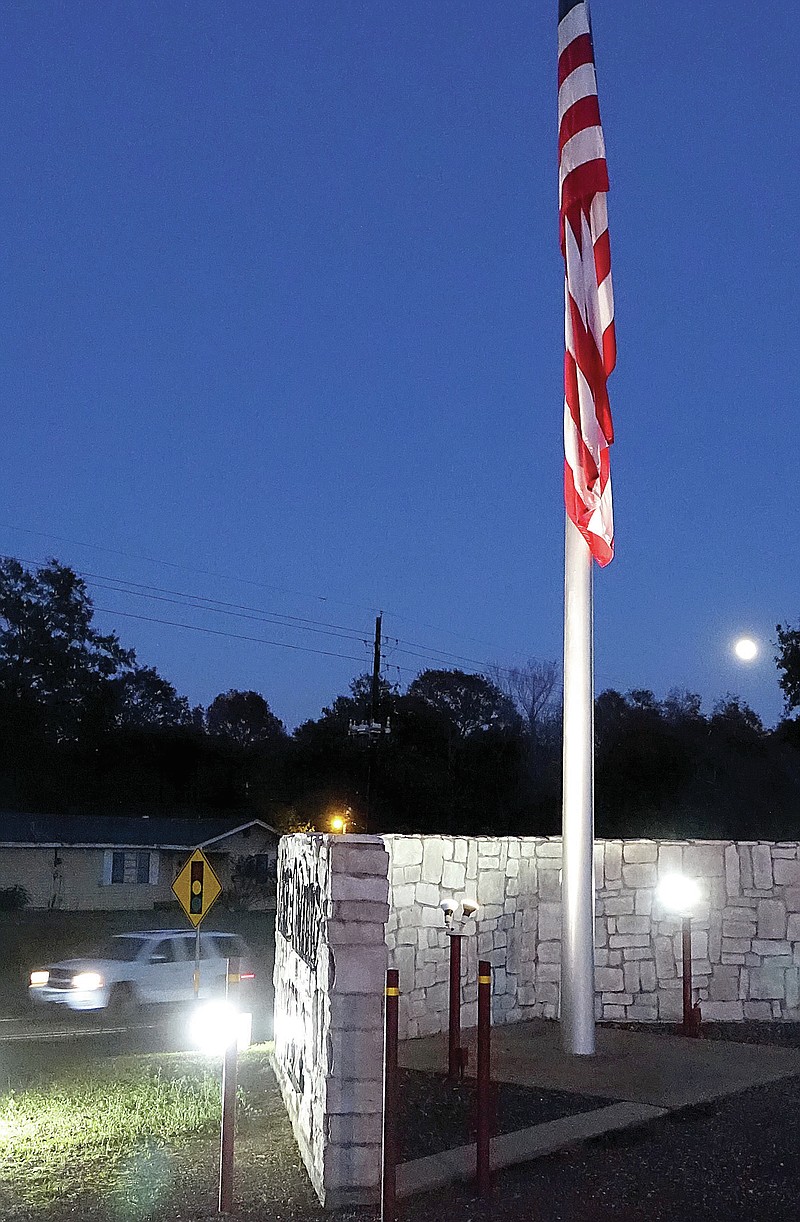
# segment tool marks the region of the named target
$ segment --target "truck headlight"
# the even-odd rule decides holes
[[[49,970],[38,970],[32,972],[30,975],[30,985],[34,987],[41,987],[47,985],[49,978]]]
[[[73,988],[90,991],[102,988],[104,983],[103,977],[99,973],[89,971],[79,973],[73,977],[71,983]]]

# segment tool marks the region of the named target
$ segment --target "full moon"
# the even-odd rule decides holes
[[[746,637],[742,637],[735,642],[734,651],[739,660],[745,662],[749,662],[754,660],[758,653],[758,645],[752,638]]]

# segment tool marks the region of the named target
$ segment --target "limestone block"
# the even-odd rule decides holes
[[[538,961],[544,963],[561,963],[561,941],[547,941],[539,943],[537,955]]]
[[[657,859],[658,847],[655,841],[639,840],[641,841],[627,841],[623,843],[623,861],[630,863],[654,863]]]
[[[619,993],[609,992],[605,992],[601,994],[601,1005],[611,1004],[623,1006],[629,1006],[633,1004],[634,998],[632,994],[625,992]]]
[[[620,915],[617,919],[617,932],[621,934],[650,934],[651,926],[650,918],[646,916],[626,915]]]
[[[536,989],[536,1000],[540,1003],[557,1007],[560,1001],[559,988],[555,983],[541,983],[537,982]]]
[[[710,843],[694,842],[685,846],[683,854],[683,872],[690,877],[705,879],[724,876],[724,861],[723,844],[716,842]]]
[[[392,898],[392,902],[395,909],[401,909],[413,907],[415,900],[415,890],[414,885],[408,884],[404,884],[393,889]]]
[[[558,983],[560,980],[560,964],[554,963],[540,963],[536,969],[536,978],[537,982],[551,982]]]
[[[797,858],[798,854],[798,845],[796,842],[788,841],[786,842],[779,842],[771,846],[771,852],[774,859],[778,858],[793,859]]]
[[[751,951],[751,940],[748,938],[732,938],[723,936],[721,946],[722,954],[745,954]]]
[[[603,1006],[603,1018],[608,1021],[619,1020],[624,1020],[626,1016],[626,1007],[623,1005],[608,1004]]]
[[[505,882],[505,876],[494,866],[493,868],[482,868],[479,873],[477,883],[477,901],[482,907],[486,905],[502,905],[504,900]]]
[[[609,946],[613,949],[634,948],[644,948],[650,945],[650,934],[627,934],[625,935],[611,935],[609,938]]]
[[[641,961],[652,960],[653,956],[652,946],[649,944],[645,947],[627,947],[621,952],[613,952],[618,954],[622,953],[625,961]]]
[[[732,954],[723,952],[721,955],[721,964],[741,965],[745,963],[745,954]]]
[[[509,858],[514,859],[519,859],[521,856],[521,847],[519,838],[514,838],[509,840],[508,849]]]
[[[596,944],[594,954],[595,967],[608,966],[608,949],[599,947]]]
[[[773,861],[773,868],[774,880],[776,885],[794,886],[800,886],[800,861],[796,860],[777,859]]]
[[[388,876],[389,856],[384,849],[373,846],[360,846],[351,844],[346,840],[337,842],[332,853],[332,869],[334,874],[368,875],[373,876]]]
[[[382,1121],[380,1112],[351,1115],[334,1114],[326,1118],[326,1139],[334,1145],[379,1145],[382,1138]]]
[[[658,1014],[661,1021],[673,1022],[682,1019],[682,994],[677,990],[658,989]]]
[[[653,889],[638,889],[635,893],[635,913],[640,916],[651,916],[655,893]]]
[[[418,930],[413,927],[405,927],[400,929],[394,938],[392,943],[393,947],[404,946],[413,946],[418,945]]]
[[[354,921],[329,920],[326,924],[326,937],[329,945],[382,945],[384,941],[383,924]]]
[[[468,846],[465,838],[459,837],[454,840],[453,845],[453,860],[457,863],[464,864],[466,870],[466,865],[468,853]]]
[[[625,963],[623,968],[624,976],[624,983],[625,991],[633,994],[639,992],[641,983],[640,970],[640,965],[638,961]]]
[[[421,865],[401,867],[398,872],[400,877],[396,881],[395,885],[399,886],[405,884],[418,883],[421,879]]]
[[[607,945],[607,928],[606,921],[601,918],[595,921],[595,947],[603,947]]]
[[[622,968],[595,968],[595,989],[602,992],[622,992],[624,989],[624,976]]]
[[[604,875],[607,886],[609,881],[620,880],[621,876],[622,850],[622,841],[604,841]]]
[[[770,1020],[772,1017],[772,1010],[769,1002],[745,1002],[743,1007],[745,1020],[758,1021]]]
[[[758,926],[758,937],[762,939],[786,939],[787,918],[785,907],[781,900],[765,899],[759,902],[757,910]]]
[[[442,837],[441,842],[443,858],[445,862],[453,859],[454,854],[453,841],[452,837]]]
[[[466,874],[468,880],[474,882],[477,877],[477,855],[478,857],[477,843],[474,839],[470,839],[467,845],[467,869]]]
[[[739,857],[740,871],[740,884],[743,890],[753,886],[753,871],[751,850],[750,846],[743,844],[737,844],[736,848]]]
[[[496,950],[501,949],[506,947],[508,942],[508,936],[506,932],[502,930],[498,930],[494,935],[493,940],[493,948]]]
[[[630,1022],[654,1022],[658,1021],[658,1009],[657,1004],[647,1004],[643,1001],[637,1001],[627,1009],[626,1019]]]
[[[620,950],[609,950],[609,966],[617,967],[621,966],[623,959],[623,952]],[[642,953],[647,953],[643,951]]]
[[[361,1031],[357,1039],[353,1038],[353,1033],[342,1029],[332,1030],[328,1036],[328,1072],[333,1078],[357,1080],[381,1078],[383,1055],[383,1032],[377,1027],[374,1031]]]
[[[562,854],[562,843],[560,838],[555,839],[548,839],[538,842],[536,852],[537,859],[557,859],[560,861]]]
[[[693,927],[691,933],[691,947],[692,959],[705,959],[708,955],[708,932],[701,929],[697,929]]]
[[[676,973],[675,960],[671,938],[662,935],[655,938],[655,958],[656,970],[659,980],[674,977]]]
[[[763,956],[790,956],[792,949],[789,941],[769,940],[754,939],[752,945],[752,953]]]
[[[743,1004],[740,1000],[709,1000],[701,1002],[701,1013],[703,1021],[740,1021],[744,1019]]]
[[[423,880],[432,885],[441,886],[444,858],[441,838],[429,836],[424,839],[423,843],[422,876]]]
[[[327,1082],[327,1110],[329,1114],[364,1114],[380,1112],[382,1107],[383,1085],[380,1073],[375,1081],[329,1078]]]
[[[561,939],[561,905],[557,903],[539,903],[539,936],[542,941]]]
[[[791,967],[786,969],[785,976],[785,1001],[787,1009],[795,1009],[800,1003],[800,975],[796,967]]]
[[[787,939],[792,942],[800,941],[800,914],[796,913],[791,913],[788,917],[787,930]]]
[[[602,889],[604,880],[604,869],[605,847],[603,841],[595,841],[594,846],[594,865],[595,885],[597,889]]]
[[[672,844],[668,843],[658,845],[658,877],[662,878],[668,875],[682,872],[683,866],[683,846],[679,844]]]
[[[783,999],[785,995],[785,972],[783,968],[777,968],[770,964],[760,967],[755,967],[750,970],[749,992],[752,999],[761,1000]]]
[[[481,837],[477,840],[479,855],[484,858],[500,858],[500,842],[498,838],[485,837]],[[490,862],[491,865],[497,866],[498,862]]]
[[[739,996],[739,972],[737,968],[728,966],[724,967],[716,965],[713,970],[709,985],[709,999],[713,1002],[728,1002],[737,1000]]]
[[[506,864],[506,877],[509,879],[516,879],[519,874],[520,863],[518,858],[509,857]]]
[[[725,882],[727,895],[738,895],[740,892],[740,869],[739,856],[735,845],[729,843],[724,850]]]
[[[425,881],[416,884],[415,889],[415,903],[419,906],[426,906],[432,908],[438,908],[442,898],[441,888]]]
[[[608,898],[602,901],[604,908],[605,914],[610,916],[631,915],[634,913],[634,897],[629,895],[627,896],[617,896]]]
[[[750,914],[741,909],[737,909],[737,918],[728,918],[723,915],[722,932],[726,938],[753,938],[756,934],[756,916],[754,912],[750,920]]]
[[[787,888],[784,894],[784,898],[788,912],[800,912],[800,887],[794,887],[792,888]]]
[[[752,847],[753,879],[753,885],[755,889],[770,891],[773,885],[772,860],[769,844],[757,844]]]
[[[656,865],[652,863],[622,865],[622,877],[625,886],[631,888],[654,888],[657,881]]]
[[[385,904],[388,899],[388,877],[372,876],[357,876],[333,873],[330,882],[330,895],[333,901],[362,902]]]
[[[641,990],[646,993],[655,991],[657,984],[657,980],[655,963],[651,960],[644,960],[639,962],[640,984]]]
[[[539,875],[539,895],[541,900],[548,902],[560,902],[561,892],[559,873],[558,869],[548,869],[540,868],[538,873]]]

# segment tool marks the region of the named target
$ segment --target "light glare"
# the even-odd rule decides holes
[[[700,900],[700,888],[697,880],[675,873],[664,877],[659,884],[657,890],[657,898],[664,909],[679,915],[689,915],[698,904]]]
[[[226,1001],[210,1002],[195,1009],[190,1020],[190,1036],[192,1043],[208,1055],[222,1054],[229,1045],[235,1041],[240,1052],[250,1046],[252,1029],[252,1014],[240,1012],[234,1005]]]
[[[98,972],[80,972],[72,978],[72,987],[81,990],[93,991],[102,988],[104,983],[103,978]]]
[[[30,976],[30,986],[39,987],[47,985],[49,978],[49,970],[38,970],[32,972]]]

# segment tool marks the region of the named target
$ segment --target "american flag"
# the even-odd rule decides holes
[[[587,0],[559,0],[558,63],[560,234],[565,266],[565,498],[567,513],[584,536],[595,559],[603,567],[613,558],[613,523],[609,455],[613,432],[606,382],[615,365],[616,353],[606,195],[609,187],[597,92],[590,18]]]

